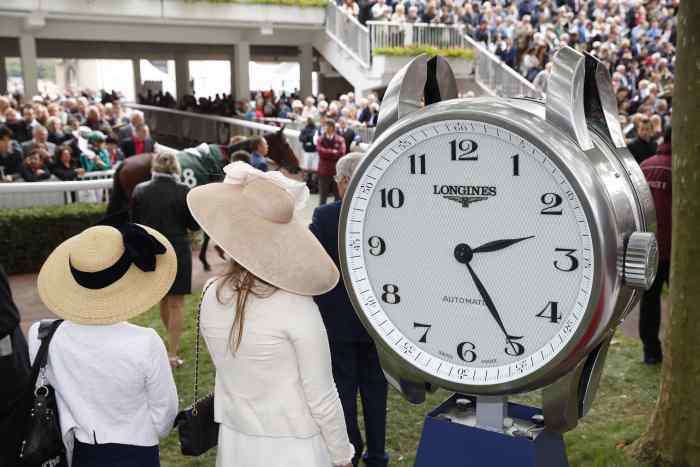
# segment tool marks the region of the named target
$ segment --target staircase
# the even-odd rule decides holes
[[[371,54],[369,40],[369,31],[354,18],[347,15],[334,3],[330,3],[326,10],[326,25],[324,31],[318,33],[314,39],[313,46],[326,61],[339,73],[354,86],[357,94],[363,95],[372,90],[386,85],[383,80],[372,77]]]
[[[365,95],[371,91],[386,87],[391,79],[413,57],[407,56],[373,55],[374,48],[386,46],[386,40],[398,37],[404,38],[401,25],[388,23],[368,22],[368,26],[361,25],[354,17],[345,14],[336,4],[329,4],[326,11],[326,29],[316,35],[313,46],[332,67],[354,86],[357,95]],[[449,59],[462,91],[475,89],[480,92],[480,87],[474,85],[473,81],[474,67],[471,61],[460,59]],[[418,34],[416,30],[430,29],[429,25],[414,25],[409,27],[416,28],[414,44],[431,45],[423,41],[424,34]],[[438,32],[451,32],[446,29]]]
[[[385,88],[391,79],[413,57],[375,54],[375,49],[423,45],[445,48],[472,49],[476,55],[475,59],[448,58],[458,84],[459,92],[463,94],[513,96],[543,97],[530,82],[506,65],[496,56],[465,34],[461,27],[423,24],[402,24],[369,21],[366,26],[361,24],[353,17],[348,15],[333,2],[326,7],[326,28],[315,35],[313,45],[323,58],[341,75],[354,86],[356,94],[365,95],[374,90]]]

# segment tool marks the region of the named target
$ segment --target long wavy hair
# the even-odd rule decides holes
[[[218,301],[222,304],[231,304],[235,299],[235,314],[234,321],[229,336],[229,340],[233,354],[239,349],[243,336],[247,300],[250,294],[262,298],[270,297],[278,288],[261,279],[253,274],[234,260],[230,260],[229,265],[229,270],[221,276],[217,286],[216,295]],[[226,288],[234,292],[233,297],[227,301],[223,299],[223,292]]]

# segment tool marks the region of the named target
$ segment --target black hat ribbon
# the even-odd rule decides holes
[[[71,273],[78,284],[89,289],[101,289],[113,284],[123,277],[133,264],[146,273],[155,271],[156,265],[156,255],[167,253],[166,247],[157,239],[140,226],[131,222],[115,227],[121,232],[124,244],[124,253],[113,265],[100,271],[92,272],[81,271],[75,268],[69,260]]]

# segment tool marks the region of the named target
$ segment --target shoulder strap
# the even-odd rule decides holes
[[[195,366],[194,387],[193,396],[194,398],[192,407],[195,414],[197,409],[198,391],[199,362],[200,344],[200,319],[202,302],[205,295],[208,290],[217,280],[213,280],[203,289],[198,306],[196,316],[196,320],[195,327],[196,325],[195,344]]]
[[[38,334],[41,344],[34,361],[30,380],[31,388],[35,386],[40,371],[46,366],[47,362],[48,352],[50,343],[57,329],[61,324],[64,321],[60,319],[59,320],[49,321],[47,320],[41,321]]]

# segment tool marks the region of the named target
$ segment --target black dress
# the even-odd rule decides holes
[[[132,196],[132,217],[133,221],[153,228],[160,232],[171,242],[177,256],[178,269],[175,280],[168,294],[173,295],[182,295],[191,293],[192,271],[191,247],[187,231],[200,229],[186,205],[186,198],[189,188],[172,176],[164,174],[154,174],[153,178],[149,181],[141,183],[135,187]]]

